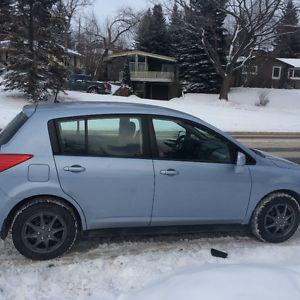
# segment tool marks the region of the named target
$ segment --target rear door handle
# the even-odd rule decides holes
[[[86,169],[83,167],[79,165],[72,165],[74,166],[70,166],[64,167],[64,171],[75,173],[80,173],[85,171]]]
[[[170,176],[174,176],[179,175],[179,172],[173,169],[169,169],[167,170],[161,170],[160,173],[162,175]]]

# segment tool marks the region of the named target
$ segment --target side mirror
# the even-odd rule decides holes
[[[246,155],[244,153],[238,152],[236,165],[239,167],[247,165],[246,164]]]

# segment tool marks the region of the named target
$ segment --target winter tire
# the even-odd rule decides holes
[[[267,197],[260,203],[256,209],[252,218],[251,225],[253,234],[260,240],[265,242],[276,243],[280,243],[285,241],[291,238],[297,230],[299,225],[300,219],[300,207],[298,202],[295,198],[288,194],[284,193],[275,193]]]
[[[78,232],[78,223],[74,214],[73,211],[62,203],[53,199],[35,199],[35,201],[30,202],[18,211],[14,220],[12,227],[12,237],[14,245],[19,252],[26,257],[35,260],[46,260],[55,258],[62,255],[69,250],[70,250],[76,240]]]

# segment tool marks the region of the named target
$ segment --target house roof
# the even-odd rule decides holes
[[[78,52],[74,50],[67,48],[63,47],[65,46],[60,45],[60,46],[65,52],[71,56],[81,56],[83,55]],[[4,40],[0,41],[0,48],[7,49],[9,49],[11,45],[11,41],[9,40]]]
[[[300,68],[300,59],[288,58],[275,58],[278,60],[282,62],[292,66],[296,68]]]
[[[172,62],[176,62],[176,59],[173,57],[166,56],[152,53],[150,53],[138,50],[131,50],[127,51],[123,51],[118,53],[110,54],[107,59],[111,59],[119,57],[130,56],[136,55],[148,57],[155,58],[161,60]]]

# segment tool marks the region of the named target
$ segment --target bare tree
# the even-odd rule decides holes
[[[137,13],[130,8],[125,8],[117,12],[116,16],[109,18],[102,24],[98,22],[97,18],[93,14],[89,21],[86,28],[86,33],[91,39],[91,46],[95,45],[99,48],[94,50],[97,52],[96,65],[93,76],[98,77],[100,69],[102,67],[105,59],[109,54],[109,52],[114,50],[124,44],[125,38],[130,39],[130,35],[134,32],[135,27],[136,27],[140,20],[140,13]]]
[[[220,10],[226,13],[229,35],[229,40],[227,52],[228,53],[227,62],[224,66],[221,61],[216,48],[211,41],[212,39],[207,30],[207,25],[210,20],[205,20],[203,27],[199,28],[192,28],[190,23],[188,30],[200,30],[202,34],[202,43],[206,52],[218,74],[222,77],[223,82],[220,94],[220,99],[228,100],[228,93],[229,93],[234,73],[245,65],[253,55],[253,51],[263,45],[267,42],[274,39],[276,33],[275,29],[280,20],[278,13],[284,3],[284,0],[229,0],[225,7],[219,7]],[[175,0],[184,10],[189,10],[193,9],[190,5],[190,0]],[[197,14],[201,18],[202,14],[201,11],[193,11],[192,13]],[[215,2],[215,6],[219,6],[219,0],[209,0]]]
[[[57,15],[61,22],[62,28],[63,26],[64,42],[64,47],[66,48],[70,48],[70,38],[72,23],[74,20],[78,12],[81,11],[87,7],[92,5],[94,2],[94,0],[60,0],[58,5],[57,8]]]

